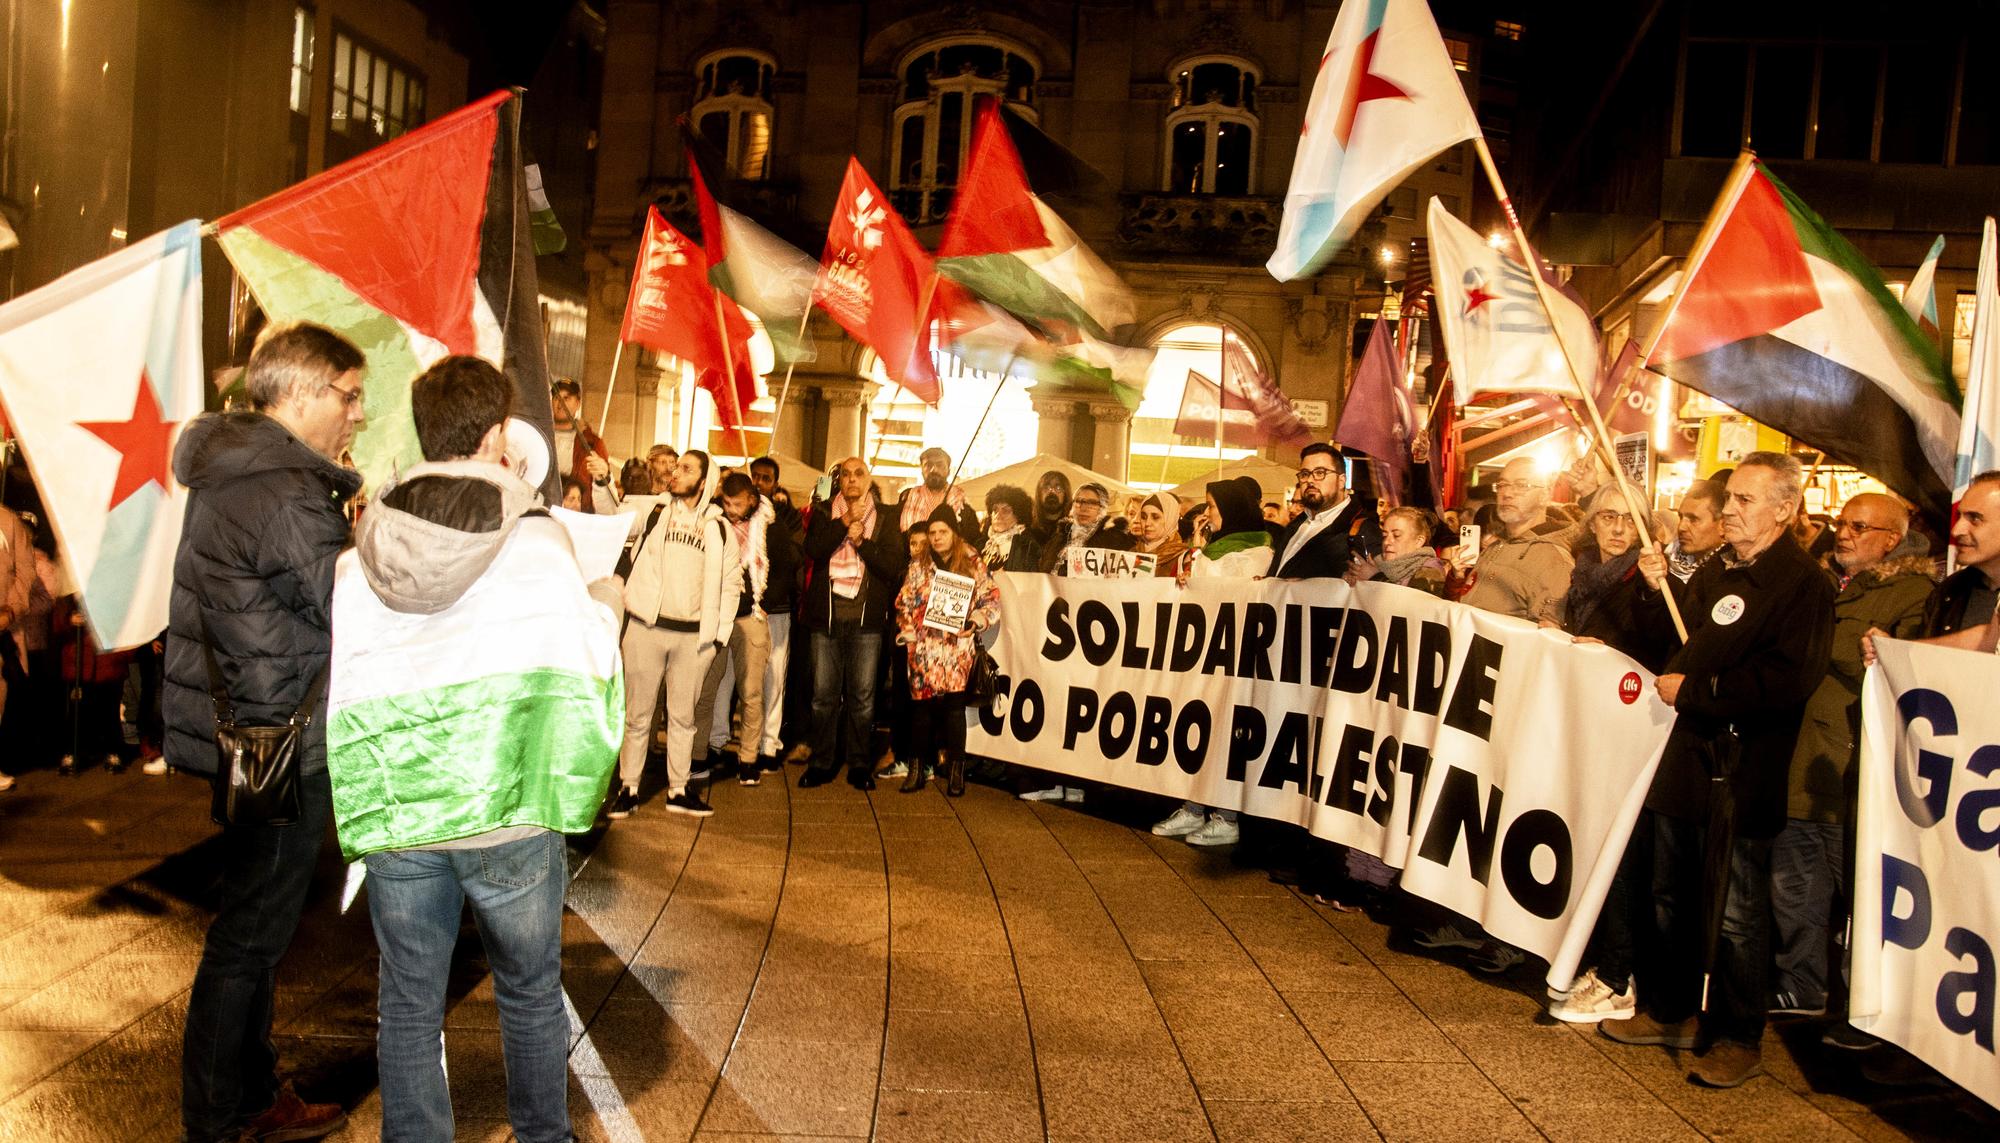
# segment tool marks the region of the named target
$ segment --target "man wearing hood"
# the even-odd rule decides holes
[[[332,605],[338,631],[327,732],[335,816],[344,857],[367,863],[370,913],[380,953],[378,1058],[385,1138],[450,1139],[454,1120],[441,1045],[448,978],[464,906],[470,902],[493,973],[505,1057],[509,1116],[516,1139],[545,1143],[571,1139],[566,1103],[568,1028],[561,984],[562,918],[567,871],[563,834],[587,832],[595,820],[619,744],[618,634],[621,583],[609,575],[586,587],[565,529],[540,508],[538,492],[506,465],[506,427],[515,387],[495,366],[475,357],[454,355],[434,364],[411,385],[412,417],[425,460],[376,498],[359,527],[357,548],[339,560]]]
[[[759,753],[765,719],[766,668],[772,653],[772,630],[763,606],[776,568],[771,553],[772,532],[781,530],[775,523],[775,507],[758,492],[750,475],[732,471],[720,481],[718,499],[739,556],[732,575],[739,602],[724,628],[729,632],[725,648],[711,660],[694,713],[699,754],[692,763],[696,772],[709,768],[709,756],[719,753],[729,740],[731,695],[739,700],[738,765],[736,772],[742,786],[759,786],[762,770]]]
[[[212,775],[217,770],[216,717],[203,646],[207,642],[241,722],[279,726],[308,701],[313,714],[300,741],[301,814],[293,826],[229,825],[221,833],[222,905],[208,933],[188,1004],[182,1060],[182,1125],[189,1143],[285,1133],[289,1139],[319,1138],[345,1123],[338,1106],[306,1104],[278,1078],[270,1034],[275,970],[294,936],[331,811],[322,691],[331,645],[330,603],[336,558],[350,538],[343,504],[360,489],[360,475],[338,462],[362,419],[362,353],[322,326],[271,327],[260,337],[244,373],[252,411],[205,414],[186,425],[174,450],[174,473],[190,492],[174,566],[163,696],[166,760],[183,771]]]
[[[634,811],[662,681],[666,681],[668,795],[665,806],[671,812],[706,817],[714,809],[689,788],[697,696],[712,659],[728,638],[738,602],[738,578],[733,573],[740,558],[733,533],[712,501],[717,475],[706,452],[691,449],[679,456],[670,474],[666,498],[645,517],[633,555],[624,601],[628,620],[623,645],[626,679],[625,736],[618,763],[621,787],[608,812],[612,819],[622,819]]]

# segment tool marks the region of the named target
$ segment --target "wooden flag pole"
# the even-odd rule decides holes
[[[770,442],[767,452],[775,452],[777,448],[777,436],[787,404],[788,396],[796,363],[795,359],[787,362],[786,370],[780,397],[776,406],[769,434]],[[809,304],[801,318],[797,340],[803,341],[811,315],[811,307]]]
[[[598,425],[600,434],[604,425],[608,424],[608,415],[625,344],[622,339],[617,342],[609,376],[607,380],[607,387]],[[635,410],[634,424],[636,432],[637,419]]]
[[[733,355],[725,322],[721,291],[711,289],[718,338],[722,346],[726,372],[724,386],[728,394],[731,412],[736,424],[739,447],[744,464],[750,459],[742,411],[735,381]]]
[[[1179,434],[1170,434],[1170,439],[1160,467],[1160,474],[1156,481],[1159,488],[1164,489],[1174,449],[1178,442]]]
[[[899,380],[883,418],[883,429],[877,432],[877,440],[868,466],[871,474],[877,465],[887,436],[886,430],[889,417],[894,411],[896,404],[905,390],[903,384]]]
[[[1593,397],[1586,386],[1572,348],[1562,336],[1557,318],[1557,306],[1509,197],[1483,134],[1474,138],[1476,152],[1492,189],[1502,208],[1526,269],[1562,354],[1572,383],[1587,413],[1594,431],[1595,443],[1634,518],[1643,548],[1648,554],[1660,552],[1652,533],[1650,508],[1630,485],[1612,449],[1608,431]],[[1662,595],[1677,634],[1684,644],[1688,638],[1687,629],[1671,590],[1662,590]]]
[[[1227,328],[1218,325],[1220,335],[1218,344],[1219,360],[1215,425],[1216,425],[1216,470],[1218,477],[1224,464],[1224,411],[1227,393],[1227,374],[1226,343],[1228,336]]]

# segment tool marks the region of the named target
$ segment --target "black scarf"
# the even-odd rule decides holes
[[[1614,587],[1634,571],[1641,547],[1636,542],[1619,556],[1605,562],[1601,557],[1601,551],[1594,543],[1582,549],[1572,574],[1567,603],[1568,629],[1574,634],[1584,632],[1589,620]]]

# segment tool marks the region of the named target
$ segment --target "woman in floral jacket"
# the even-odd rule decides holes
[[[897,641],[907,647],[909,680],[919,757],[912,766],[900,792],[909,793],[923,789],[932,768],[926,759],[947,770],[947,794],[955,797],[963,794],[965,778],[965,688],[977,650],[976,635],[998,620],[999,591],[980,556],[958,532],[956,520],[946,508],[935,510],[926,522],[927,540],[918,557],[912,559],[896,601]],[[960,631],[948,634],[924,624],[937,570],[941,569],[973,580],[970,610]]]

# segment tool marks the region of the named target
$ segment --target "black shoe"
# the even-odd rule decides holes
[[[1822,1034],[1820,1042],[1827,1047],[1845,1051],[1865,1051],[1873,1049],[1883,1044],[1883,1041],[1843,1021],[1831,1026]]]
[[[705,757],[691,759],[689,778],[691,782],[707,781],[714,775],[709,760]]]
[[[758,757],[756,761],[756,767],[759,771],[768,773],[781,771],[784,767],[781,760],[777,755],[766,754]]]
[[[965,793],[967,761],[964,755],[960,753],[951,756],[946,769],[947,783],[946,792],[949,797],[960,797]]]
[[[709,776],[715,780],[726,780],[738,776],[742,769],[736,760],[725,758],[712,764]]]
[[[685,790],[679,794],[671,796],[664,802],[667,812],[700,817],[711,816],[714,812],[713,807],[698,797],[690,790]]]
[[[836,777],[838,772],[831,768],[823,768],[809,765],[800,776],[797,783],[800,788],[814,788],[828,783]]]
[[[849,770],[848,778],[849,784],[862,791],[871,791],[877,788],[877,783],[872,773],[866,767],[854,767]]]
[[[614,820],[621,820],[629,816],[636,809],[637,801],[636,792],[628,787],[620,787],[607,810],[607,818]]]
[[[911,793],[918,792],[924,789],[930,775],[928,767],[918,763],[910,766],[907,774],[899,790],[900,793]]]
[[[737,776],[740,787],[756,787],[760,785],[761,777],[761,771],[754,764],[747,766],[739,766]]]

